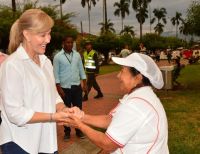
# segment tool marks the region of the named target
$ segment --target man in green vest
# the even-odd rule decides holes
[[[99,72],[98,56],[96,51],[92,49],[92,43],[90,41],[86,41],[85,47],[86,51],[84,51],[83,56],[84,60],[84,64],[85,70],[87,77],[87,85],[88,89],[83,98],[83,101],[87,101],[88,99],[88,95],[92,87],[97,91],[97,95],[93,98],[97,99],[103,97],[103,93],[102,93],[100,88],[96,80],[96,77]]]

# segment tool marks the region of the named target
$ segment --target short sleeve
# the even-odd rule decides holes
[[[136,102],[132,102],[128,103],[120,104],[116,109],[116,110],[113,115],[112,121],[109,126],[106,132],[106,135],[114,142],[120,146],[118,147],[123,147],[136,133],[140,128],[143,123],[144,123],[148,113],[148,110],[147,112],[143,112],[144,109],[142,109],[144,104]]]

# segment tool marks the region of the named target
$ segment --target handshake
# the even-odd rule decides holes
[[[57,122],[58,125],[70,126],[72,127],[79,128],[81,126],[82,122],[83,119],[85,114],[84,113],[84,112],[77,107],[68,108],[66,107],[62,109],[56,112],[57,113],[50,114],[50,121],[52,121],[53,123],[53,121]]]

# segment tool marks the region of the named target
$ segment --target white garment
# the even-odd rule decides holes
[[[169,152],[167,143],[168,139],[168,131],[167,120],[165,112],[163,107],[160,101],[154,93],[151,87],[147,86],[148,87],[143,87],[136,90],[129,95],[125,95],[118,105],[115,109],[111,111],[112,121],[107,129],[106,134],[112,141],[119,145],[119,148],[111,154],[144,154],[148,153],[155,154],[168,154]]]
[[[40,152],[47,153],[52,153],[57,151],[57,142],[56,127],[56,123],[52,122],[28,124],[27,123],[32,117],[35,111],[36,112],[52,113],[56,112],[56,103],[63,102],[57,92],[55,84],[55,80],[53,74],[53,68],[51,63],[49,59],[44,55],[39,55],[41,66],[41,68],[31,60],[22,46],[19,46],[16,52],[9,56],[5,62],[1,65],[0,90],[2,95],[1,100],[0,107],[2,110],[2,123],[0,127],[0,145],[12,141],[19,145],[25,151],[32,154],[36,154]]]
[[[123,57],[127,57],[131,52],[127,49],[122,49],[120,53],[120,56]]]

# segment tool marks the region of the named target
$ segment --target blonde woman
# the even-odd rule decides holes
[[[1,99],[2,121],[0,128],[0,143],[3,153],[10,154],[25,154],[29,153],[33,154],[42,153],[57,153],[57,147],[56,122],[61,122],[68,114],[62,111],[65,107],[62,100],[59,96],[56,89],[52,66],[50,60],[44,55],[47,44],[50,42],[51,37],[50,33],[54,23],[52,19],[45,13],[39,9],[31,9],[24,12],[16,22],[12,26],[10,33],[9,52],[12,53],[1,66],[0,90],[2,95]]]

